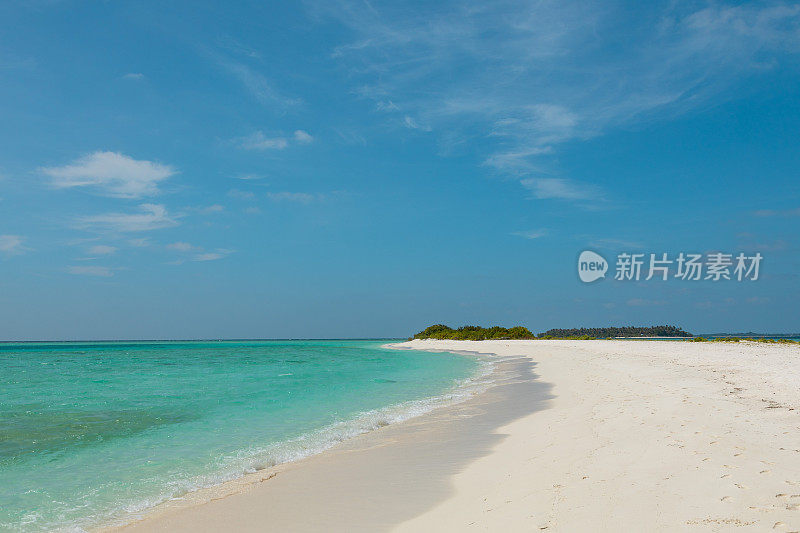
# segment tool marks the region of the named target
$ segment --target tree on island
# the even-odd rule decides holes
[[[539,335],[539,338],[565,338],[584,337],[586,336],[595,338],[622,337],[630,338],[635,337],[692,337],[692,334],[685,331],[675,326],[666,325],[662,326],[638,327],[631,326],[619,327],[587,328],[557,329],[549,330]]]
[[[497,326],[486,328],[478,326],[463,326],[457,329],[441,324],[435,324],[414,335],[411,339],[488,340],[517,339],[567,339],[588,340],[600,338],[619,337],[631,338],[642,337],[691,337],[693,335],[675,326],[666,325],[662,326],[638,327],[631,326],[619,327],[552,329],[538,335],[538,337],[525,327],[519,326],[508,328]]]
[[[453,329],[445,325],[439,324],[435,324],[414,335],[413,339],[466,340],[534,339],[535,335],[526,328],[521,326],[507,328],[496,326],[485,328],[477,326],[463,326],[457,329]]]

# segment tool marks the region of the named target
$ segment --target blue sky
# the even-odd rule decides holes
[[[526,325],[536,332],[556,327],[670,323],[695,331],[798,331],[800,195],[800,6],[792,3],[658,2],[117,2],[10,0],[0,10],[0,339],[33,339],[406,336],[433,322]],[[758,281],[579,282],[576,257],[587,248],[613,261],[617,253],[760,252],[764,258]]]

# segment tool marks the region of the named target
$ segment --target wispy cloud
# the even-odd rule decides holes
[[[407,115],[403,117],[403,123],[405,127],[409,129],[413,129],[425,131],[431,131],[430,126],[425,125],[421,125],[412,117]]]
[[[280,108],[295,106],[302,103],[302,99],[289,97],[274,88],[272,83],[261,73],[257,69],[246,64],[229,59],[219,54],[213,53],[207,54],[213,58],[222,69],[230,74],[240,83],[242,87],[258,101],[263,104],[269,106],[276,106]]]
[[[282,150],[288,147],[291,143],[302,144],[309,144],[315,139],[310,134],[303,130],[297,130],[289,137],[281,135],[272,136],[268,136],[259,130],[248,136],[238,139],[237,143],[241,148],[249,150]],[[240,179],[257,179],[250,176],[244,177],[240,177]]]
[[[491,135],[501,141],[501,145],[510,145],[510,148],[505,146],[485,159],[485,164],[502,171],[530,170],[536,167],[530,161],[539,156],[553,153],[553,146],[578,136],[580,123],[577,115],[562,105],[540,103],[521,107],[509,112],[507,116],[495,120],[492,126]]]
[[[183,242],[179,241],[165,245],[167,249],[176,251],[185,252],[200,250],[202,249],[193,245],[187,242]]]
[[[70,266],[68,269],[69,273],[76,275],[80,275],[100,277],[113,277],[113,271],[108,267],[91,265],[93,266]]]
[[[486,158],[483,163],[486,166],[492,167],[498,170],[512,174],[523,175],[539,169],[531,160],[532,157],[553,153],[553,148],[550,146],[535,146],[509,151],[495,153]]]
[[[302,203],[307,204],[321,198],[321,195],[314,195],[302,192],[288,192],[267,192],[267,198],[274,201],[284,201]]]
[[[170,215],[164,205],[147,203],[139,205],[140,213],[109,213],[78,218],[76,224],[79,228],[96,231],[127,232],[134,232],[149,231],[179,225],[175,217]]]
[[[533,230],[521,231],[512,232],[512,235],[518,236],[527,239],[537,239],[546,235],[547,231],[544,229],[537,229]]]
[[[200,253],[193,256],[191,260],[199,262],[212,261],[222,259],[233,253],[233,250],[222,249],[218,249],[217,251],[211,252]]]
[[[560,174],[556,157],[565,144],[584,140],[633,124],[672,119],[677,115],[735,97],[737,80],[764,72],[778,63],[781,54],[800,52],[800,5],[787,2],[751,3],[729,6],[718,4],[653,3],[643,6],[637,32],[625,27],[631,17],[625,6],[579,1],[502,2],[452,1],[423,5],[410,13],[391,3],[364,3],[359,0],[308,0],[309,8],[316,17],[334,19],[350,31],[350,37],[331,53],[353,80],[353,92],[370,101],[375,110],[386,114],[387,120],[413,129],[423,123],[449,144],[451,139],[482,139],[474,151],[489,169],[521,179],[539,173]],[[550,195],[544,189],[540,198],[570,199],[583,194],[572,190]],[[613,43],[596,36],[614,35]]]
[[[177,260],[171,262],[168,264],[178,265],[183,264],[187,259],[196,262],[201,262],[212,261],[222,259],[233,253],[234,250],[219,248],[212,251],[204,251],[204,247],[193,245],[187,242],[180,241],[166,245],[166,249],[184,254],[188,254]]]
[[[131,72],[133,73],[127,73],[122,76],[123,79],[127,80],[136,81],[140,81],[144,80],[145,76],[145,75],[141,73],[137,73]]]
[[[80,158],[67,165],[59,167],[44,167],[39,170],[52,179],[52,185],[57,188],[89,187],[106,196],[125,198],[137,198],[159,194],[158,184],[176,173],[175,169],[170,166],[146,160],[137,160],[120,153],[98,151]]]
[[[590,200],[600,202],[604,200],[605,196],[600,188],[594,185],[588,183],[560,178],[525,178],[519,181],[524,187],[530,190],[534,198],[541,199],[580,200],[586,201]]]
[[[114,254],[118,250],[116,247],[107,245],[96,245],[88,248],[88,254],[93,256],[108,255]]]
[[[233,198],[244,200],[251,200],[255,198],[255,194],[250,191],[245,191],[238,189],[232,189],[227,192],[227,196]]]
[[[0,236],[0,253],[7,256],[23,254],[28,249],[23,246],[23,244],[25,237],[18,235],[5,234]]]
[[[767,209],[754,211],[753,214],[760,217],[771,217],[780,216],[789,217],[800,216],[800,208],[794,208],[796,209],[781,210],[777,210]]]
[[[213,204],[208,206],[197,208],[197,212],[201,214],[206,215],[214,214],[222,212],[226,209],[222,204]]]
[[[141,248],[150,246],[151,244],[150,240],[146,238],[134,238],[136,239],[131,239],[127,241],[129,245],[134,247]]]
[[[378,101],[376,104],[376,110],[381,111],[400,111],[400,108],[390,100],[385,101]]]
[[[268,137],[261,131],[257,131],[252,134],[241,139],[239,143],[239,147],[249,150],[284,150],[288,145],[288,140],[284,137]]]
[[[307,132],[303,130],[296,130],[293,135],[295,141],[302,144],[307,144],[313,142],[314,137]]]
[[[332,128],[342,143],[349,145],[354,145],[367,146],[367,140],[362,133],[351,128]]]

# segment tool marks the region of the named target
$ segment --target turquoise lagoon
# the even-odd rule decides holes
[[[485,372],[485,364],[470,356],[382,348],[383,341],[259,341],[177,342],[0,343],[0,530],[35,531],[62,529],[74,530],[127,521],[159,503],[203,487],[215,485],[265,467],[317,453],[349,437],[416,415],[466,394],[473,379]]]

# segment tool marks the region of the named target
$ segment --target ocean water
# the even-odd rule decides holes
[[[421,413],[464,395],[486,364],[466,355],[383,349],[380,341],[254,341],[246,342],[0,343],[0,530],[27,531],[73,530],[128,521],[156,504],[199,488],[214,485],[265,467],[317,453],[349,437]]]

